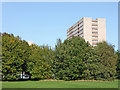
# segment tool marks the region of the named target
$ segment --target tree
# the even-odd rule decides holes
[[[116,54],[118,57],[116,66],[117,68],[116,69],[116,73],[117,79],[120,79],[120,54],[119,49],[116,53]]]
[[[22,79],[23,77],[23,73],[28,73],[29,75],[29,72],[27,72],[27,68],[28,68],[27,64],[29,60],[29,58],[31,54],[31,49],[28,43],[29,42],[27,42],[24,40],[20,40],[20,45],[21,53],[19,54],[21,57],[21,58],[24,62],[21,67],[22,67]],[[18,36],[17,38],[19,38]]]
[[[61,38],[57,39],[57,45],[55,45],[55,49],[60,48],[62,44],[62,40],[60,39]]]
[[[2,80],[2,34],[0,32],[0,80]]]
[[[83,76],[85,76],[83,72],[85,71],[86,67],[87,59],[86,61],[87,57],[88,59],[87,54],[89,54],[89,51],[93,49],[92,48],[89,43],[86,43],[84,39],[80,37],[73,37],[72,39],[66,40],[62,43],[60,48],[56,48],[55,53],[54,67],[52,68],[54,68],[54,72],[56,77],[56,79],[71,80],[74,80],[86,78]]]
[[[114,49],[112,45],[108,45],[107,42],[103,41],[105,42],[102,42],[98,43],[96,47],[95,48],[97,54],[100,58],[98,68],[99,70],[97,71],[99,71],[96,76],[97,79],[106,80],[114,80],[115,79],[116,69],[116,65],[115,67],[117,59],[117,55],[113,54],[115,53],[114,50]]]
[[[52,67],[51,63],[52,65],[51,53],[48,52],[52,52],[51,51],[48,46],[41,46],[41,47],[37,45],[33,44],[31,47],[32,53],[30,57],[29,58],[30,62],[29,60],[28,67],[28,71],[30,72],[32,80],[33,79],[44,79],[51,78],[52,74],[52,72],[51,69],[52,71],[51,65]]]
[[[67,39],[62,43],[61,39],[58,39],[54,50],[52,50],[52,48],[47,45],[39,46],[33,43],[30,47],[28,44],[25,40],[21,40],[21,39],[18,35],[16,38],[13,34],[3,33],[2,35],[0,34],[2,38],[2,42],[0,37],[0,65],[2,62],[2,70],[0,66],[0,75],[2,71],[2,73],[3,80],[18,80],[18,74],[22,73],[26,73],[30,74],[32,79],[38,79],[36,80],[43,79],[48,79],[53,78],[63,80],[80,80],[82,79],[89,80],[93,79],[98,80],[113,80],[115,79],[116,71],[117,69],[118,80],[120,76],[120,54],[117,50],[116,54],[112,45],[108,45],[107,42],[102,42],[98,43],[96,47],[93,48],[90,44],[80,37],[72,37],[71,39]],[[2,57],[2,61],[1,60]]]
[[[29,54],[27,53],[31,52],[29,50],[29,46],[27,42],[23,40],[23,41],[18,37],[20,36],[14,37],[14,35],[12,34],[3,33],[2,36],[2,72],[3,80],[17,80],[18,78],[18,74],[22,73],[24,70],[24,72],[27,70],[23,67],[26,66],[26,61],[28,60]]]

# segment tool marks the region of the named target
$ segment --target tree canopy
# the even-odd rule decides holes
[[[20,39],[19,36],[15,37],[13,36],[15,35],[11,34],[3,33],[2,36],[2,72],[3,80],[17,80],[18,76],[18,74],[19,74],[26,71],[27,65],[26,67],[26,63],[28,59],[30,51],[29,51],[30,49],[28,43],[25,41]]]
[[[2,72],[2,79],[5,80],[18,80],[18,74],[22,74],[25,73],[30,75],[32,77],[29,79],[38,79],[36,80],[45,79],[50,79],[69,80],[82,80],[80,79],[89,80],[114,80],[116,77],[119,78],[120,68],[120,53],[118,52],[115,53],[114,48],[111,44],[110,46],[107,42],[101,42],[96,45],[98,46],[93,47],[81,37],[73,37],[70,39],[66,39],[62,44],[62,40],[60,39],[57,40],[57,44],[55,45],[55,49],[52,49],[50,46],[46,45],[39,46],[35,44],[30,45],[26,42],[28,41],[23,40],[18,36],[15,37],[13,34],[3,33],[2,35],[1,33],[2,41],[0,41],[0,48],[2,48],[0,54],[0,64],[1,62],[2,63],[2,70],[0,68],[0,73]],[[1,57],[2,58],[2,62],[1,61]]]

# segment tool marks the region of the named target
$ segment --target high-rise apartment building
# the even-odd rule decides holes
[[[82,19],[77,22],[77,23],[70,27],[67,31],[67,39],[73,38],[71,37],[74,36],[80,36],[84,38],[86,42],[87,40],[92,46],[96,46],[96,43],[99,42],[106,41],[106,19],[102,18],[97,18],[96,20],[92,20],[92,18],[84,17]]]

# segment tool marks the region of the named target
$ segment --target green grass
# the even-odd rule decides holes
[[[103,81],[10,81],[12,82],[8,81],[4,81],[0,82],[1,84],[2,82],[2,88],[118,88],[118,80],[116,80],[114,81],[109,82]]]

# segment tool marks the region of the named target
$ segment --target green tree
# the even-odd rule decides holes
[[[98,71],[96,77],[97,79],[106,80],[114,80],[115,79],[116,69],[116,65],[115,67],[117,59],[117,55],[115,55],[114,49],[112,45],[108,45],[107,42],[103,41],[105,42],[102,42],[98,43],[96,47],[95,48],[97,54],[100,58],[98,67]]]
[[[88,52],[93,49],[92,48],[88,42],[86,43],[84,39],[80,37],[73,37],[72,39],[66,40],[62,43],[60,48],[56,48],[55,53],[54,67],[52,68],[54,68],[54,72],[56,77],[56,79],[71,80],[74,80],[86,78],[85,77],[84,71],[86,70],[87,60],[85,60],[89,57],[86,55],[90,53]]]
[[[28,64],[28,71],[30,72],[32,80],[33,79],[44,79],[51,78],[52,74],[52,70],[51,72],[52,68],[51,67],[52,65],[51,56],[49,52],[51,52],[51,49],[47,46],[41,46],[41,47],[37,45],[34,44],[32,45],[31,46],[32,53],[29,59],[30,60]]]
[[[29,62],[29,58],[31,54],[31,49],[29,45],[28,42],[26,42],[25,40],[20,40],[20,50],[21,50],[21,53],[18,55],[21,56],[21,58],[24,62],[21,67],[22,67],[22,74],[24,73],[29,74],[29,72],[27,72],[27,68],[28,68],[27,63]],[[22,77],[22,78],[24,78]],[[22,75],[23,76],[23,75]]]
[[[0,32],[0,80],[2,80],[2,34]]]
[[[2,72],[3,80],[17,80],[18,78],[18,74],[20,74],[24,71],[25,73],[26,69],[23,67],[26,66],[26,61],[28,60],[29,54],[28,56],[29,51],[29,49],[28,51],[29,46],[27,42],[23,40],[23,41],[18,37],[20,36],[14,37],[14,35],[13,34],[3,33],[2,36]]]
[[[120,79],[120,54],[119,49],[116,53],[116,54],[118,57],[116,66],[118,67],[116,69],[117,73],[116,71],[117,79]]]

